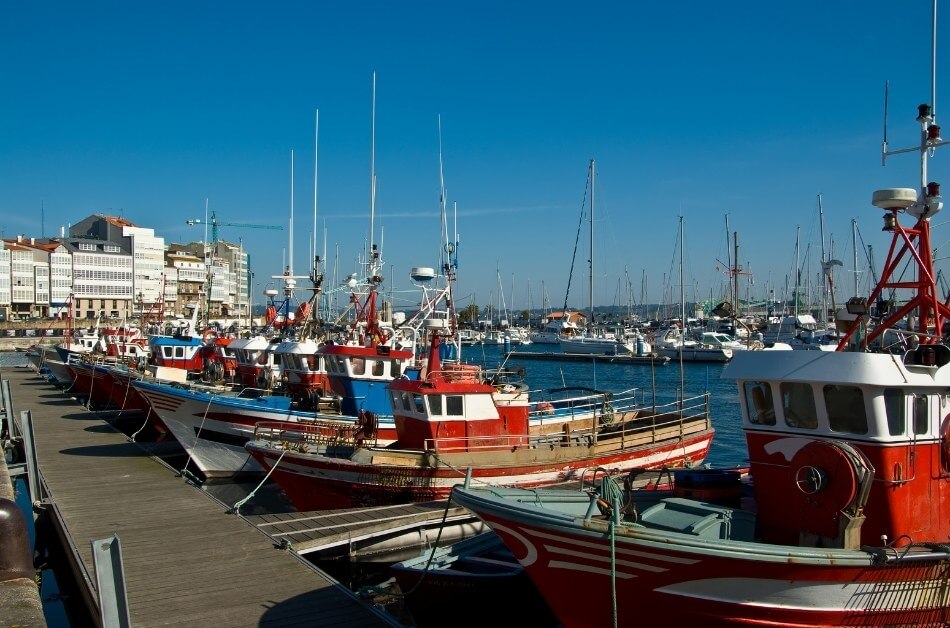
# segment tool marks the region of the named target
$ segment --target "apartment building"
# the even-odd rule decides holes
[[[180,245],[172,244],[165,256],[166,265],[164,270],[166,278],[166,315],[190,317],[193,309],[197,307],[200,312],[204,305],[205,284],[208,272],[204,259],[187,250]]]
[[[69,231],[70,237],[79,237],[111,243],[129,252],[133,258],[132,271],[134,309],[139,312],[160,311],[164,295],[163,286],[165,262],[164,258],[165,242],[163,237],[156,236],[153,229],[138,226],[125,218],[95,214],[73,225]]]
[[[205,307],[212,318],[237,318],[242,319],[248,317],[250,295],[249,291],[248,256],[242,247],[221,241],[213,244],[208,244],[199,241],[177,246],[197,257],[205,259],[209,282],[205,287],[207,300]]]
[[[0,239],[0,323],[9,320],[11,315],[11,266],[10,262],[11,252],[4,241]]]
[[[73,315],[74,319],[94,319],[98,317],[128,319],[134,316],[134,268],[132,252],[119,243],[88,237],[78,237],[70,236],[61,241],[72,257]]]

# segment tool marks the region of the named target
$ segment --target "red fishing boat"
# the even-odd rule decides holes
[[[260,423],[246,449],[267,469],[299,510],[307,510],[389,504],[445,498],[467,472],[478,483],[490,485],[542,486],[569,481],[602,466],[619,472],[635,467],[655,468],[701,462],[706,457],[713,435],[705,396],[675,406],[680,411],[615,413],[607,405],[587,424],[565,423],[566,429],[556,434],[537,435],[529,429],[530,404],[527,395],[507,393],[486,381],[477,367],[441,362],[441,332],[432,334],[427,364],[419,378],[396,378],[388,386],[398,441],[387,447],[372,446],[376,417],[364,411],[361,422],[349,429],[333,426]]]
[[[933,264],[930,220],[943,207],[938,185],[927,180],[927,154],[943,143],[929,105],[920,105],[921,188],[878,190],[871,203],[884,211],[884,230],[893,236],[882,275],[868,299],[852,298],[838,320],[846,331],[836,351],[738,351],[722,377],[736,380],[750,465],[751,491],[739,504],[725,504],[681,490],[634,490],[609,478],[584,493],[479,488],[473,482],[456,490],[452,498],[484,520],[515,554],[564,626],[612,625],[903,626],[946,626],[950,620],[950,352],[947,342],[949,307],[939,296]],[[896,304],[885,299],[894,292],[900,295]]]

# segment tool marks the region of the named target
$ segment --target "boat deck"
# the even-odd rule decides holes
[[[37,457],[47,496],[78,573],[77,578],[93,614],[97,598],[91,541],[119,535],[130,614],[133,625],[306,626],[400,625],[382,612],[361,602],[348,590],[291,550],[277,549],[280,542],[264,534],[241,515],[228,514],[222,504],[197,487],[188,483],[135,443],[26,368],[4,368],[1,378],[9,380],[14,414],[30,409],[33,419]]]

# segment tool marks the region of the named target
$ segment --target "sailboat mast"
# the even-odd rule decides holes
[[[294,152],[291,148],[290,159],[290,209],[289,232],[288,257],[288,266],[287,264],[288,275],[293,275],[294,257],[293,245],[294,243]]]
[[[589,166],[590,192],[590,256],[589,269],[590,273],[589,282],[589,290],[590,322],[587,329],[590,329],[594,322],[594,217],[595,173],[595,161],[591,158]]]
[[[858,277],[858,258],[856,246],[856,219],[852,218],[851,222],[852,226],[852,237],[853,259],[853,278],[854,288],[853,297],[858,295],[859,280]]]
[[[826,259],[825,254],[825,241],[823,212],[822,199],[821,194],[818,194],[819,223],[821,252],[820,253],[821,259],[820,264],[823,274],[830,273],[830,259]],[[822,306],[820,322],[823,328],[827,325],[827,299],[828,291],[824,280],[822,283],[822,295],[821,306]]]
[[[370,232],[369,237],[370,251],[372,252],[375,246],[374,233],[375,202],[376,192],[375,157],[375,120],[376,98],[376,75],[373,71],[372,78],[372,93],[371,116],[371,147],[370,174],[371,178],[370,185]]]
[[[322,277],[319,267],[321,259],[317,250],[318,210],[318,162],[319,112],[318,108],[315,112],[314,156],[313,216],[312,236],[310,256],[312,265],[310,277],[314,293],[311,298],[310,308],[304,321],[303,321],[305,333],[315,333],[311,326],[311,320],[315,321],[320,317],[318,312],[321,296],[320,292],[322,281]]]
[[[800,227],[796,227],[796,243],[795,266],[795,276],[793,312],[794,315],[797,319],[798,313],[798,308],[800,285],[800,265],[799,267],[800,260],[799,256],[800,250]]]
[[[679,275],[681,290],[681,305],[680,310],[682,325],[683,325],[681,339],[685,342],[686,324],[685,291],[683,260],[684,252],[683,248],[684,244],[683,223],[683,217],[680,215],[680,254]]]

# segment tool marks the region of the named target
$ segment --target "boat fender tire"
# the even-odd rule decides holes
[[[365,438],[371,438],[375,436],[377,428],[377,419],[375,414],[367,410],[360,410],[357,425],[359,430]]]
[[[950,415],[947,415],[944,419],[941,428],[940,447],[941,463],[945,472],[950,474]]]

